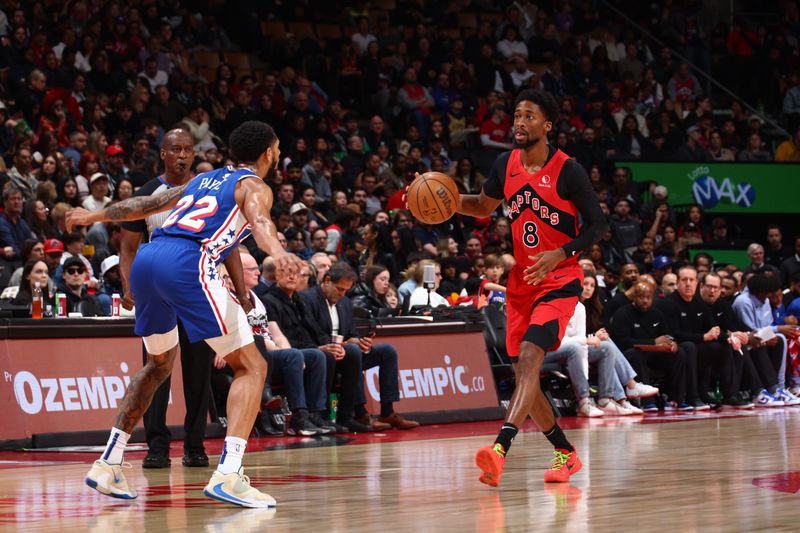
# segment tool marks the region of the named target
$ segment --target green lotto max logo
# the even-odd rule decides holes
[[[720,204],[736,205],[743,208],[750,208],[755,200],[755,190],[751,184],[744,182],[733,183],[729,177],[721,179],[710,176],[708,167],[699,167],[689,174],[689,178],[693,180],[692,191],[694,200],[705,209],[711,209]]]

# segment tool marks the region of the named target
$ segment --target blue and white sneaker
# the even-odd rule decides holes
[[[665,404],[665,411],[691,411],[695,409],[689,404],[685,402],[680,402],[670,401]]]
[[[204,490],[204,495],[212,499],[247,508],[276,508],[276,500],[271,496],[252,487],[248,477],[242,473],[242,467],[237,473],[225,474],[215,471]]]
[[[776,392],[774,396],[777,399],[783,401],[785,406],[791,406],[800,405],[800,397],[798,397],[788,390],[783,388],[779,388]]]
[[[129,486],[122,472],[122,468],[132,468],[131,463],[114,464],[110,464],[101,459],[97,459],[94,463],[92,467],[85,478],[85,484],[101,493],[115,498],[126,499],[135,499],[137,496],[137,492]]]
[[[762,389],[762,390],[755,399],[754,402],[755,407],[781,407],[785,405],[784,401],[769,393],[766,389]]]
[[[656,413],[659,411],[658,407],[655,402],[651,402],[649,403],[645,403],[641,408],[643,412],[648,413]]]

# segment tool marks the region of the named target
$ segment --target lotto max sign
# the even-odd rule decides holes
[[[733,213],[796,213],[798,209],[797,194],[797,178],[800,174],[800,165],[788,163],[763,164],[759,163],[618,163],[618,166],[630,166],[635,181],[654,181],[669,188],[669,203],[676,204],[698,203],[708,212]]]
[[[132,376],[142,367],[142,347],[140,339],[135,337],[110,338],[38,339],[17,339],[0,341],[0,405],[4,423],[0,425],[0,440],[22,439],[37,434],[108,429],[111,424]],[[176,357],[171,386],[171,397],[181,399],[168,409],[167,423],[171,425],[182,424],[185,411],[182,390],[180,359]]]
[[[417,336],[406,336],[376,337],[376,344],[387,343],[392,344],[398,352],[399,369],[397,378],[404,412],[417,412],[494,407],[498,405],[494,382],[481,331],[458,334],[428,334]],[[365,371],[368,402],[373,410],[379,408],[380,392],[378,366]]]

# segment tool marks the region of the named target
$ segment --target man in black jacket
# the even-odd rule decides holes
[[[723,398],[723,405],[734,408],[752,408],[753,404],[741,400],[738,396],[738,382],[739,372],[736,365],[741,365],[741,358],[736,361],[731,345],[721,339],[721,328],[714,325],[709,308],[697,293],[697,270],[692,265],[685,265],[678,270],[678,289],[670,295],[658,301],[656,305],[667,321],[668,328],[675,339],[687,352],[687,361],[689,381],[687,391],[690,404],[703,404],[699,396],[701,386],[703,393],[708,393],[710,386],[709,379],[712,369],[719,374]]]
[[[639,269],[636,263],[628,262],[622,265],[621,274],[621,286],[616,293],[608,302],[604,302],[603,313],[603,320],[604,324],[609,324],[616,311],[631,303],[626,292],[638,281],[639,275]]]
[[[379,376],[381,409],[380,418],[374,423],[365,408],[366,399],[364,393],[363,383],[359,383],[355,408],[347,411],[340,402],[339,411],[337,416],[339,423],[349,427],[365,426],[372,429],[387,429],[391,427],[399,429],[410,429],[419,425],[417,422],[406,419],[394,411],[393,403],[400,400],[398,381],[398,356],[394,347],[388,344],[373,344],[372,337],[359,337],[354,325],[352,303],[345,295],[357,278],[355,271],[346,263],[341,262],[332,266],[319,285],[303,292],[302,296],[311,317],[330,335],[339,335],[344,339],[346,354],[362,359],[364,369],[379,366]]]
[[[292,270],[277,270],[276,275],[276,283],[269,287],[263,301],[267,309],[267,315],[276,322],[292,347],[298,349],[318,348],[326,354],[327,368],[327,391],[330,395],[336,373],[342,373],[341,389],[338,409],[346,413],[352,413],[361,370],[361,358],[356,354],[347,352],[340,344],[332,342],[331,335],[324,331],[297,291],[299,272]],[[309,413],[310,423],[323,428],[334,428],[338,434],[353,429],[332,422],[318,413]]]
[[[666,321],[660,311],[652,307],[655,290],[649,283],[639,282],[634,287],[634,298],[632,304],[623,307],[614,314],[611,330],[611,337],[622,351],[644,383],[651,383],[648,378],[650,367],[667,372],[667,384],[664,388],[671,402],[670,406],[689,410],[692,406],[685,402],[687,381],[686,376],[686,351],[675,342],[669,334]],[[656,347],[669,347],[670,351],[653,351],[634,347],[634,345],[648,345]],[[656,411],[655,403],[643,405],[645,411]]]
[[[716,273],[710,272],[703,277],[700,287],[700,293],[703,300],[710,308],[714,325],[719,326],[723,337],[727,337],[728,341],[736,352],[742,356],[741,372],[737,378],[737,382],[742,382],[742,376],[749,385],[754,403],[757,407],[779,407],[785,404],[781,398],[773,396],[778,392],[778,371],[772,363],[767,347],[751,341],[753,336],[748,327],[742,321],[733,309],[730,301],[719,297],[721,293],[721,278]]]

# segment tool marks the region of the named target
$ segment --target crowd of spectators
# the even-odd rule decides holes
[[[700,206],[671,206],[666,186],[635,181],[624,161],[800,161],[799,13],[796,1],[784,1],[758,23],[713,12],[696,0],[665,3],[615,2],[620,11],[587,0],[490,2],[463,0],[443,2],[385,1],[344,3],[211,2],[201,13],[180,2],[149,0],[133,6],[116,1],[0,2],[0,174],[4,210],[0,218],[0,284],[5,298],[26,306],[35,282],[67,294],[70,312],[110,314],[111,294],[123,291],[119,275],[119,226],[110,223],[67,234],[63,218],[70,208],[98,209],[125,198],[162,171],[161,139],[166,130],[180,126],[194,138],[194,174],[220,167],[229,161],[225,140],[232,129],[245,120],[263,120],[276,128],[281,142],[281,165],[266,179],[274,191],[273,219],[287,248],[309,262],[297,290],[324,282],[326,271],[341,260],[359,274],[349,294],[357,306],[377,316],[444,304],[503,305],[505,276],[513,266],[510,226],[501,208],[486,220],[459,216],[439,226],[420,224],[404,207],[402,191],[418,171],[437,170],[451,175],[462,193],[477,193],[498,153],[511,148],[511,102],[520,89],[548,90],[561,105],[550,141],[584,165],[611,224],[609,233],[585,254],[602,289],[615,296],[618,277],[627,269],[654,276],[659,292],[679,283],[669,270],[690,260],[690,249],[747,249],[752,263],[743,274],[702,254],[693,258],[699,270],[719,270],[729,293],[745,290],[749,274],[770,274],[790,296],[800,264],[800,238],[793,251],[784,245],[780,226],[770,227],[764,246],[744,240],[740,229],[720,215],[708,220]],[[270,259],[249,243],[265,285],[276,283]],[[436,290],[431,294],[420,285],[425,265],[436,267]],[[709,73],[742,99],[734,99],[707,81]]]

